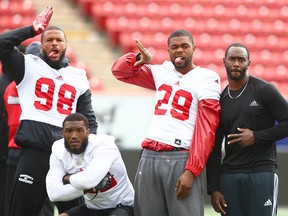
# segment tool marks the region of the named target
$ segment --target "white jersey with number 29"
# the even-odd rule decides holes
[[[205,99],[212,99],[219,100],[220,88],[220,76],[215,72],[205,68],[197,67],[184,75],[176,71],[172,63],[167,61],[160,65],[151,65],[151,69],[157,91],[156,92],[156,104],[151,125],[148,132],[147,137],[154,140],[174,146],[190,149],[191,141],[197,116],[197,110],[198,102]]]

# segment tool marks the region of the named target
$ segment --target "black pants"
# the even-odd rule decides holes
[[[220,191],[224,196],[228,206],[226,212],[227,212],[226,216],[250,215],[253,216],[276,216],[277,212],[277,206],[278,184],[278,177],[276,173],[270,172],[260,172],[258,173],[248,173],[226,174],[221,174],[219,186],[220,186]]]
[[[83,206],[78,206],[69,210],[64,213],[66,213],[70,216],[84,216],[82,215],[89,216],[133,216],[134,214],[134,208],[131,206],[125,206],[119,205],[118,207],[107,209],[95,210],[87,208],[86,205],[81,205]]]
[[[6,168],[6,161],[0,161],[0,177],[1,175],[0,180],[0,216],[4,215],[5,193],[5,184]]]
[[[42,151],[37,149],[24,147],[22,150],[22,154],[18,163],[17,169],[16,169],[14,181],[12,189],[10,206],[9,209],[9,215],[14,216],[19,215],[26,216],[38,216],[40,212],[43,205],[44,201],[48,196],[47,196],[45,179],[49,168],[49,164],[50,152]]]
[[[50,152],[42,151],[37,149],[24,147],[20,158],[18,164],[15,174],[11,195],[9,210],[9,216],[37,216],[41,214],[41,216],[50,215],[50,211],[54,216],[54,205],[49,200],[46,189],[46,176],[49,169],[49,164]],[[73,203],[67,202],[63,202],[57,203],[57,206],[60,211],[64,211],[75,206],[78,202],[71,201]],[[46,207],[42,209],[43,203],[47,203]]]
[[[76,206],[79,206],[84,205],[84,198],[82,197],[69,201],[65,202],[55,202],[55,204],[58,210],[59,215],[60,214]]]
[[[7,166],[7,170],[5,188],[6,188],[5,199],[5,215],[9,215],[10,198],[13,185],[14,178],[18,163],[21,156],[22,150],[21,148],[10,148],[8,151]],[[51,202],[48,197],[45,200],[40,213],[39,216],[54,216],[54,203]]]

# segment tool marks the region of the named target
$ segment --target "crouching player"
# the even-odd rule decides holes
[[[112,215],[119,216],[133,216],[134,189],[128,177],[126,169],[120,153],[114,141],[114,137],[102,134],[97,135],[89,134],[89,130],[88,121],[86,117],[79,113],[75,113],[66,117],[63,122],[63,138],[54,142],[52,149],[52,153],[50,157],[50,168],[46,178],[46,184],[48,195],[51,201],[69,201],[84,195],[85,204],[82,206],[77,206],[59,215],[62,216],[91,215],[95,216],[102,215],[108,216]]]

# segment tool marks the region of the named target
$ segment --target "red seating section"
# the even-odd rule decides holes
[[[31,24],[33,20],[35,17],[35,11],[33,3],[29,1],[17,0],[0,0],[0,33],[4,32],[7,30],[17,28],[26,25]],[[35,40],[39,40],[38,37],[28,40],[26,40],[23,44],[24,46]],[[2,66],[0,66],[0,75],[2,72]]]
[[[32,22],[35,17],[35,11],[32,2],[28,1],[19,0],[7,1],[2,0],[1,2],[0,0],[0,18],[1,16],[0,23],[0,32],[2,32],[8,29],[14,29]]]
[[[134,40],[137,38],[150,50],[153,55],[152,63],[162,63],[164,59],[168,59],[167,48],[167,37],[173,30],[182,28],[188,30],[193,34],[195,41],[196,49],[194,57],[194,62],[199,65],[213,69],[218,72],[225,83],[226,74],[222,61],[226,47],[233,42],[240,42],[245,44],[249,49],[251,53],[251,64],[249,73],[275,83],[283,94],[288,95],[287,87],[288,77],[288,6],[286,0],[199,0],[156,0],[150,1],[146,0],[73,0],[74,3],[79,5],[83,13],[91,18],[96,28],[107,33],[108,38],[113,45],[119,47],[124,53],[132,51],[137,52],[136,46]]]
[[[13,29],[27,25],[31,25],[36,15],[37,15],[33,4],[31,1],[23,0],[0,0],[0,33],[10,29]],[[78,60],[73,50],[69,46],[66,53],[66,54],[70,60],[71,65],[76,67],[81,68],[86,70],[88,79],[90,79],[90,69],[88,65],[83,61]],[[103,90],[103,86],[101,82],[95,78],[90,80],[91,88],[93,90]],[[40,41],[40,35],[36,36],[36,37],[25,40],[21,45],[25,46],[29,45],[32,41]],[[0,61],[0,76],[2,72],[2,67]]]

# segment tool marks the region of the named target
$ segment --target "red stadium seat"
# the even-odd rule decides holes
[[[98,78],[94,77],[93,77],[89,79],[90,88],[92,92],[97,91],[102,91],[104,90],[104,86],[102,82]]]
[[[77,63],[77,58],[75,53],[70,46],[68,46],[66,52],[66,54],[70,61],[70,63],[74,63],[73,64]]]
[[[272,81],[272,82],[275,86],[280,92],[283,96],[287,98],[288,96],[288,87],[287,82],[282,82]]]
[[[92,14],[92,7],[95,1],[96,0],[76,0],[83,14],[87,16],[91,16]]]
[[[2,64],[0,60],[0,77],[2,74]]]
[[[38,35],[32,38],[30,38],[22,42],[21,45],[26,46],[27,46],[34,41],[40,41],[41,39],[40,40],[41,36],[42,35]]]
[[[0,4],[0,14],[1,18],[2,16],[6,16],[10,14],[9,1],[1,1]]]
[[[10,9],[10,15],[19,14],[23,16],[35,16],[35,11],[33,3],[30,1],[21,1],[19,2],[11,2],[9,7]]]
[[[166,41],[169,34],[176,29],[186,29],[192,33],[197,48],[194,55],[196,63],[204,67],[210,67],[220,71],[221,78],[225,79],[226,73],[222,61],[225,49],[232,43],[237,42],[245,44],[249,49],[251,53],[251,65],[249,71],[265,79],[278,81],[286,79],[288,64],[288,43],[287,39],[288,31],[288,8],[286,0],[233,0],[235,1],[217,0],[202,1],[192,0],[156,0],[152,1],[130,0],[73,0],[82,3],[92,2],[91,7],[92,19],[96,27],[106,32],[109,39],[113,45],[119,47],[123,52],[136,51],[135,38],[140,39],[147,48],[154,54],[152,62],[161,63],[168,58]]]

